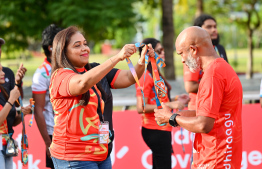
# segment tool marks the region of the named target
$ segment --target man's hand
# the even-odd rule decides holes
[[[171,111],[168,106],[166,106],[163,102],[162,105],[162,109],[154,109],[155,120],[160,124],[165,123],[169,123],[169,120],[172,115]]]

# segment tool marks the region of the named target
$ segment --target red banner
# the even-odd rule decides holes
[[[141,116],[135,111],[118,111],[113,113],[113,115],[115,134],[114,148],[111,154],[113,169],[123,169],[143,168],[148,169],[152,168],[152,161],[151,152],[144,142],[141,135]],[[262,110],[259,104],[251,104],[249,105],[243,105],[242,113],[243,129],[243,136],[242,169],[258,169],[262,168],[262,138],[260,130],[262,127]],[[32,128],[26,125],[26,127],[29,143],[29,160],[27,166],[23,167],[21,163],[21,154],[17,157],[14,158],[14,169],[45,169],[45,145],[39,132],[36,124],[34,120]],[[182,168],[189,169],[190,165],[192,146],[192,133],[183,129],[181,134],[181,128],[174,128],[172,132],[172,142],[174,153],[172,156],[172,169],[178,169]],[[15,128],[14,138],[21,144],[21,124]],[[29,123],[30,116],[26,116],[26,124]]]

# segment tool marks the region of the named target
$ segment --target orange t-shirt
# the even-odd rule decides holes
[[[242,152],[242,121],[241,117],[243,92],[241,83],[237,75],[230,65],[222,58],[218,58],[207,67],[200,83],[196,103],[196,116],[204,116],[214,118],[215,120],[213,128],[209,133],[196,133],[195,137],[193,155],[193,161],[192,168],[197,169],[201,168],[206,169],[214,168],[219,169],[226,168],[237,169],[241,168]]]
[[[187,81],[194,81],[198,83],[200,83],[200,81],[203,75],[203,71],[201,70],[194,72],[194,73],[190,71],[190,69],[184,64],[183,63],[184,78],[184,82]],[[190,100],[188,104],[188,110],[195,110],[196,108],[196,97],[197,93],[189,93]]]
[[[100,122],[99,115],[97,114],[98,98],[93,90],[89,88],[90,95],[90,99],[88,105],[84,106],[78,105],[82,95],[76,96],[72,96],[69,92],[69,82],[72,77],[77,74],[71,70],[66,68],[64,69],[60,69],[52,74],[50,86],[50,99],[55,113],[55,117],[54,119],[55,123],[53,136],[53,140],[50,148],[52,156],[59,159],[64,160],[94,161],[102,161],[106,159],[108,152],[108,144],[98,144],[98,133]]]
[[[0,125],[0,134],[8,134],[8,130],[7,121],[5,118],[4,122]],[[2,139],[2,145],[6,145],[7,143],[6,144],[6,140],[3,136]],[[4,109],[3,108],[2,104],[1,106],[0,104],[0,110]]]
[[[144,84],[144,91],[143,89],[145,99],[147,99],[147,104],[156,105],[155,94],[153,90],[154,84],[153,78],[152,77],[149,72],[149,71],[146,72],[145,83],[144,82],[144,73],[139,80],[141,86],[142,88]],[[146,113],[142,114],[142,126],[145,128],[149,129],[160,130],[171,131],[172,129],[168,122],[168,124],[164,126],[159,126],[155,120],[154,112],[150,113]],[[141,96],[141,91],[137,84],[136,85],[136,94],[137,96]]]

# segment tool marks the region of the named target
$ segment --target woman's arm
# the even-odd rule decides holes
[[[10,91],[10,96],[8,100],[1,111],[0,112],[0,125],[2,125],[9,113],[12,107],[12,106],[18,98],[20,95],[20,94],[19,90],[17,86],[15,86],[13,90]]]
[[[69,82],[69,90],[70,94],[74,96],[82,94],[86,92],[93,86],[99,82],[118,62],[123,60],[128,57],[129,57],[135,53],[136,52],[136,48],[134,44],[127,44],[129,45],[125,45],[120,52],[116,55],[112,57],[102,64],[98,66],[97,66],[92,69],[81,75],[79,74],[72,77]]]
[[[142,104],[142,98],[141,96],[137,96],[137,105],[136,105],[138,113],[140,114],[145,113],[152,113],[155,111],[153,110],[157,108],[157,107],[156,105],[148,104],[147,103],[148,98],[145,98],[145,112],[143,112],[142,106],[143,102]]]

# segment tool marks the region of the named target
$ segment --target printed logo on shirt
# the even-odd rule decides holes
[[[9,80],[6,76],[5,81],[6,82],[7,82],[8,84]]]

